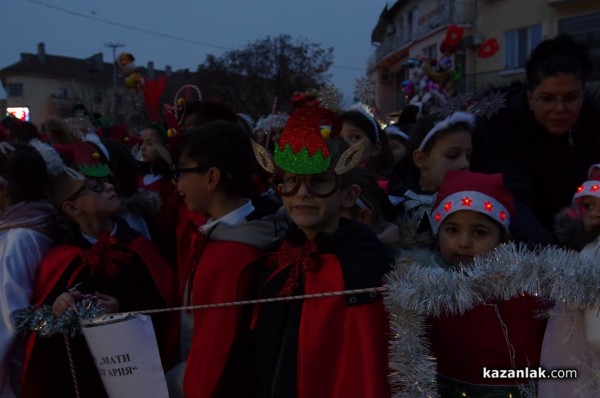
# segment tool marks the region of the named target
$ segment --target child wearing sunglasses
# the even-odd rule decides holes
[[[255,153],[262,167],[273,175],[272,181],[293,223],[277,251],[263,259],[259,281],[259,298],[282,298],[307,294],[325,293],[380,286],[382,277],[389,269],[391,261],[384,246],[368,226],[342,217],[342,212],[354,205],[360,193],[360,187],[352,182],[352,170],[360,161],[365,142],[360,141],[349,148],[340,136],[325,140],[324,136],[338,136],[342,122],[336,114],[318,107],[298,108],[289,118],[272,158],[265,148],[254,144]],[[258,396],[285,397],[389,397],[387,357],[388,321],[380,295],[374,290],[368,293],[276,302],[255,307],[251,325],[257,345],[256,376]]]
[[[66,168],[51,184],[50,197],[52,203],[65,218],[66,224],[61,241],[48,252],[40,264],[33,292],[32,303],[37,306],[50,305],[54,314],[58,317],[83,297],[92,297],[109,313],[154,309],[175,305],[175,280],[169,266],[151,242],[142,237],[123,221],[115,217],[121,211],[121,204],[112,184],[99,179],[87,178],[75,170]],[[31,334],[29,340],[21,396],[26,397],[49,396],[74,396],[75,391],[70,372],[66,346],[62,335],[44,338]],[[77,369],[78,384],[82,396],[107,396],[92,357],[82,336],[78,335],[70,340],[70,346]],[[171,315],[153,316],[157,337],[165,365],[169,360],[170,351],[167,347],[167,326],[171,321]]]

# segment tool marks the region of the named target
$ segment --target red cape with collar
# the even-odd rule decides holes
[[[70,264],[84,251],[80,247],[69,245],[58,245],[47,253],[39,267],[32,298],[32,304],[38,306],[42,305]],[[175,288],[175,278],[169,266],[164,260],[162,256],[149,240],[138,236],[127,244],[128,248],[141,257],[143,261],[147,266],[167,307],[176,306],[178,302]],[[36,359],[41,353],[36,353],[35,346],[36,334],[32,333],[28,336],[24,362],[22,384],[20,396],[25,398],[30,397],[35,398],[45,396],[44,383],[39,381],[45,370]],[[170,327],[164,345],[164,361],[168,363],[172,361],[172,357],[175,353],[178,333],[177,327]],[[178,325],[176,312],[174,313],[172,325]]]
[[[219,382],[226,364],[239,324],[242,311],[242,306],[195,310],[194,315],[194,332],[192,345],[188,357],[184,378],[185,398],[204,397],[212,397],[219,388]],[[258,255],[260,249],[245,243],[226,241],[209,241],[202,254],[194,276],[192,299],[192,305],[209,304],[236,301],[247,299],[252,276],[252,262]]]
[[[302,307],[298,344],[297,383],[297,398],[343,398],[350,397],[373,398],[389,397],[391,393],[388,380],[388,359],[389,321],[381,298],[364,304],[352,306],[348,304],[348,296],[309,299],[305,300]],[[316,272],[306,272],[304,280],[305,294],[341,291],[346,289],[339,259],[334,254],[319,254],[320,269]],[[255,314],[260,317],[260,311]],[[271,277],[276,276],[277,270]]]

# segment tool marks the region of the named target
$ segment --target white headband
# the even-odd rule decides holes
[[[475,121],[475,117],[473,114],[466,112],[459,111],[454,113],[437,123],[427,134],[419,146],[418,150],[422,151],[429,141],[439,132],[446,130],[452,126],[459,123],[467,123],[470,127],[474,127]]]
[[[357,111],[364,115],[371,123],[373,127],[375,135],[376,140],[377,144],[380,141],[379,129],[377,121],[375,119],[374,115],[367,110],[364,105],[360,104],[356,104],[350,108],[350,110]]]
[[[398,126],[394,125],[390,125],[385,128],[385,132],[389,135],[392,135],[397,136],[405,140],[407,142],[409,138],[408,134],[401,130]]]

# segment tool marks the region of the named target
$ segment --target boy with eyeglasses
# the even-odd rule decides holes
[[[59,317],[71,306],[84,297],[91,297],[109,313],[144,310],[176,305],[175,280],[170,267],[152,243],[141,236],[116,216],[122,208],[113,185],[103,180],[86,177],[73,169],[66,168],[64,172],[55,177],[51,184],[50,197],[52,203],[66,220],[66,225],[60,242],[48,252],[40,264],[31,301],[35,306],[50,305],[54,314]],[[74,396],[75,390],[69,367],[68,355],[63,336],[42,338],[33,334],[29,336],[21,396],[26,397],[51,396]],[[79,389],[82,396],[102,397],[106,394],[93,359],[82,336],[78,335],[70,340],[70,347],[76,367]],[[152,317],[163,361],[166,367],[173,349],[169,349],[167,325],[172,322],[172,314]]]
[[[339,136],[341,121],[335,113],[319,107],[298,108],[289,118],[272,158],[265,148],[254,144],[255,154],[262,167],[272,174],[272,182],[293,222],[279,248],[264,260],[258,282],[261,299],[277,298],[380,287],[382,277],[389,269],[391,261],[384,246],[369,227],[341,217],[342,211],[354,205],[360,193],[360,187],[352,183],[352,170],[360,161],[364,143],[360,142],[350,147]],[[251,326],[256,340],[256,374],[258,397],[386,397],[390,395],[387,360],[388,321],[380,295],[374,289],[368,293],[283,301],[262,304],[255,307]]]
[[[179,265],[180,278],[183,282],[183,305],[215,304],[244,300],[249,297],[253,278],[252,261],[287,228],[286,216],[281,213],[272,214],[272,209],[264,208],[252,199],[252,174],[256,163],[248,134],[237,124],[225,121],[214,121],[186,132],[181,142],[181,155],[173,174],[177,189],[190,212],[206,214],[206,222],[195,230],[195,243],[187,254],[187,261]],[[182,312],[180,362],[166,375],[171,397],[198,397],[251,396],[246,380],[232,368],[232,356],[243,356],[245,344],[237,332],[242,323],[243,307],[228,307]],[[190,264],[190,269],[185,269],[185,264]]]

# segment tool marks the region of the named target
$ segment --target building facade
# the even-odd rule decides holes
[[[113,63],[104,62],[102,53],[95,54],[88,58],[80,59],[46,54],[44,43],[39,43],[37,53],[22,53],[19,61],[0,70],[0,78],[6,94],[6,100],[1,110],[3,115],[27,108],[29,113],[29,120],[41,128],[51,118],[62,118],[72,116],[73,108],[76,104],[83,104],[91,114],[96,113],[107,117],[111,124],[125,123],[132,128],[140,128],[147,124],[144,99],[141,90],[127,88],[123,81],[124,77],[119,74]],[[155,70],[151,61],[146,68],[137,68],[141,75],[150,80],[163,76],[169,77],[165,93],[174,92],[173,85],[190,83],[191,77],[187,71],[172,73],[170,67],[163,71]],[[171,102],[171,98],[162,102]]]
[[[478,93],[490,88],[504,86],[516,80],[524,80],[524,64],[530,51],[541,41],[561,33],[568,33],[587,46],[595,66],[596,73],[593,79],[600,80],[600,2],[593,0],[399,0],[385,7],[372,33],[372,43],[377,47],[368,62],[367,74],[377,87],[377,102],[380,113],[386,115],[397,113],[410,101],[414,93],[406,90],[407,82],[411,81],[412,60],[421,58],[441,60],[444,56],[453,71],[453,82],[452,91]],[[451,25],[462,29],[463,35],[458,49],[450,54],[443,54],[440,47]],[[488,57],[478,56],[482,46],[494,39],[498,46],[497,52]]]

